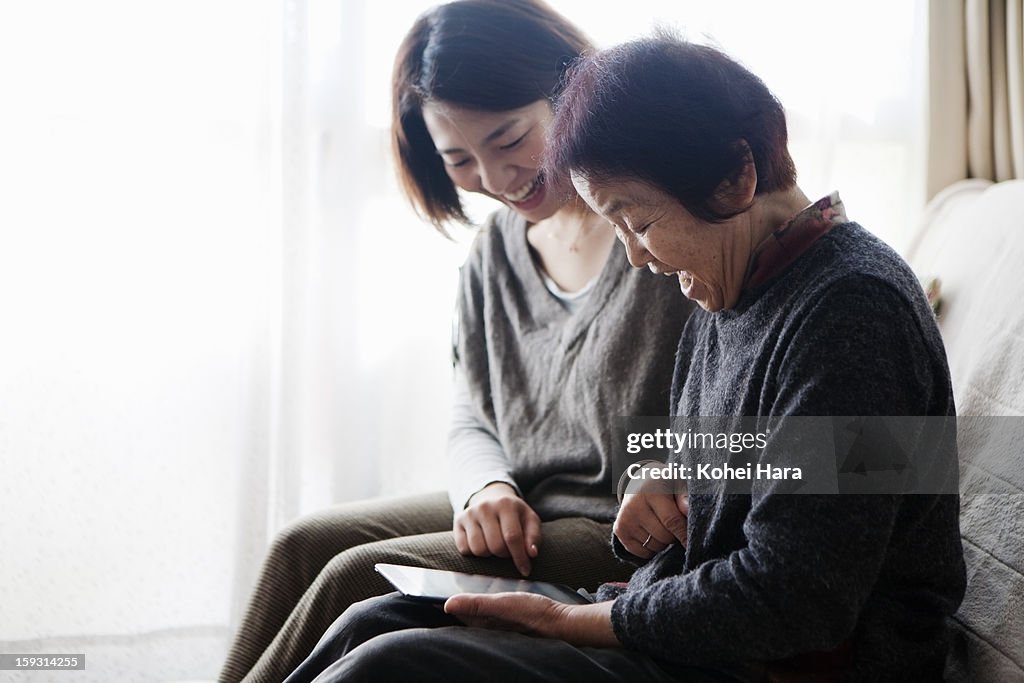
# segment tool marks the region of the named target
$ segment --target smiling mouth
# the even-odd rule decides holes
[[[678,277],[680,284],[687,286],[691,285],[693,281],[693,276],[686,271],[670,270],[666,270],[652,262],[648,264],[648,268],[655,274],[670,277],[674,276]]]
[[[532,180],[513,192],[503,194],[502,197],[512,203],[522,203],[527,201],[534,196],[543,184],[541,174],[537,174]]]

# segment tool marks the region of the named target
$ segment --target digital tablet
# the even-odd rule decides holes
[[[462,593],[487,594],[503,592],[522,592],[539,594],[560,602],[570,604],[590,604],[592,600],[564,585],[537,581],[496,577],[383,563],[377,563],[374,568],[397,589],[406,596],[431,602],[442,603],[451,596]]]

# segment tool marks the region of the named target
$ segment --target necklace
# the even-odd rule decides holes
[[[574,237],[568,242],[554,230],[549,228],[546,233],[549,239],[550,239],[564,248],[566,247],[570,253],[579,254],[581,243],[593,232],[596,224],[593,220],[587,220],[593,217],[589,215],[584,215],[580,220],[575,232]]]

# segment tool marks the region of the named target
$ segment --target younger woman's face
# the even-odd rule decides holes
[[[469,109],[441,102],[428,103],[423,110],[424,121],[450,178],[461,189],[488,195],[508,205],[530,222],[537,222],[553,215],[563,205],[564,197],[549,182],[545,182],[539,170],[542,156],[546,129],[552,117],[552,108],[546,100],[539,100],[522,108],[501,112],[487,112]]]

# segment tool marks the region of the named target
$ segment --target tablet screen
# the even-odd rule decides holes
[[[571,604],[587,604],[592,601],[564,585],[521,579],[514,579],[389,564],[377,563],[375,569],[406,596],[437,602],[443,602],[453,595],[461,593],[486,594],[504,592],[523,592],[539,594],[560,602]]]

